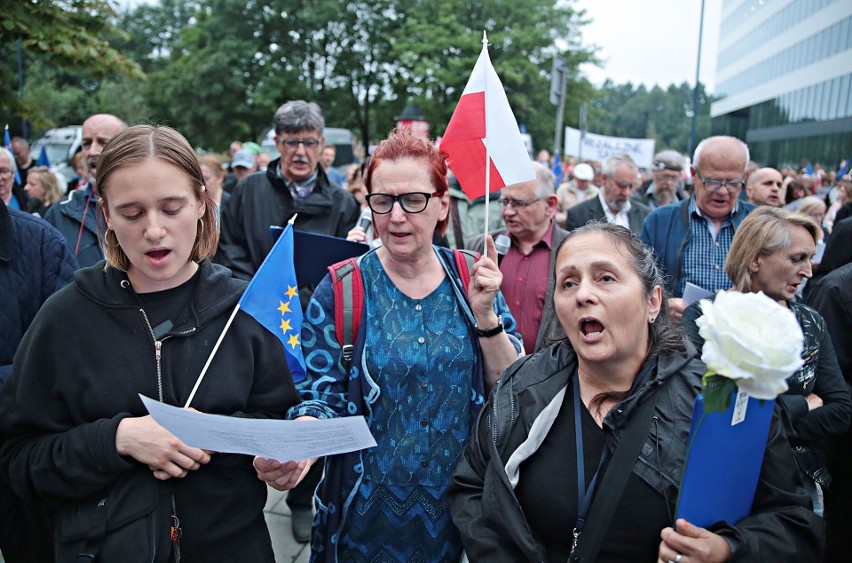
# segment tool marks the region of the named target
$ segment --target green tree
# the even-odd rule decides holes
[[[111,46],[110,40],[122,33],[113,25],[115,13],[108,0],[9,1],[4,4],[2,21],[0,25],[0,52],[4,53],[0,67],[0,107],[6,108],[3,116],[14,123],[13,116],[29,119],[38,124],[53,124],[52,116],[63,112],[56,107],[71,104],[81,96],[79,91],[62,92],[67,96],[43,96],[46,90],[35,84],[30,96],[19,97],[17,91],[16,42],[20,47],[28,67],[40,64],[71,71],[80,71],[89,76],[99,78],[114,74],[144,78],[144,74],[138,64]],[[47,112],[54,109],[53,115]]]
[[[693,86],[685,82],[678,85],[670,85],[665,90],[656,85],[648,91],[644,85],[616,84],[607,80],[599,90],[597,96],[590,104],[588,131],[613,136],[639,138],[655,138],[657,150],[669,148],[685,153],[688,147],[688,141],[691,127]],[[698,141],[710,135],[710,105],[713,99],[705,92],[704,85],[700,83],[697,128]]]

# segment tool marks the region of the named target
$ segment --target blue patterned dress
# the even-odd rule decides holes
[[[378,445],[364,455],[364,477],[353,502],[351,517],[347,519],[340,541],[339,561],[458,561],[462,551],[460,538],[451,520],[446,491],[470,430],[470,401],[474,354],[465,323],[435,323],[435,319],[462,318],[448,278],[424,299],[412,299],[398,290],[383,269],[378,274],[365,289],[367,310],[366,360],[368,369],[382,391],[373,407],[372,431]],[[365,261],[379,259],[374,254]]]
[[[349,373],[342,371],[334,321],[334,297],[328,275],[317,288],[306,311],[301,338],[309,375],[297,385],[303,402],[287,412],[290,419],[306,414],[320,418],[364,414],[378,447],[327,458],[325,474],[316,494],[317,511],[312,538],[312,561],[458,561],[463,551],[458,533],[452,522],[446,491],[483,401],[481,352],[472,331],[473,321],[450,251],[435,248],[448,275],[431,294],[422,299],[413,299],[400,292],[385,272],[375,251],[367,254],[359,262],[365,288],[365,308]],[[494,305],[518,353],[521,348],[514,320],[500,292]]]

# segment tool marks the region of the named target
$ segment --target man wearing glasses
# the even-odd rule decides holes
[[[501,288],[510,310],[518,323],[518,331],[522,336],[525,349],[529,354],[566,335],[556,317],[552,297],[555,284],[554,263],[555,251],[568,233],[555,224],[555,217],[558,207],[556,193],[556,178],[552,171],[536,161],[532,166],[537,174],[534,180],[504,187],[499,201],[502,206],[502,215],[506,228],[490,232],[496,243],[500,237],[509,235],[510,243],[508,249],[501,256],[499,264],[503,277]],[[482,252],[484,248],[484,233],[469,240],[465,247]],[[497,249],[501,253],[501,246],[498,242]]]
[[[359,204],[353,195],[330,181],[319,162],[324,142],[324,119],[318,104],[298,100],[285,103],[274,114],[275,141],[280,157],[270,163],[265,173],[255,173],[243,179],[234,189],[231,197],[222,207],[221,236],[216,260],[231,269],[238,278],[251,279],[273,245],[269,230],[270,225],[283,226],[294,214],[298,214],[294,229],[345,238],[349,230],[355,225],[360,213]],[[303,307],[307,305],[312,288],[299,288]]]
[[[671,149],[667,149],[659,152],[654,156],[652,174],[652,182],[639,195],[639,199],[652,209],[685,199],[687,196],[684,190],[682,176],[685,160],[681,154]]]
[[[684,308],[683,295],[687,281],[711,292],[728,289],[733,285],[725,272],[724,265],[735,230],[747,214],[755,208],[752,204],[738,200],[744,185],[745,170],[750,158],[747,145],[734,137],[716,136],[703,140],[696,148],[691,169],[695,188],[693,195],[679,204],[661,207],[653,211],[645,220],[640,237],[643,242],[654,249],[657,261],[668,276],[667,288],[673,298],[668,302],[675,317],[680,318]]]
[[[281,158],[270,162],[265,172],[250,174],[236,185],[229,200],[222,205],[220,242],[215,260],[231,269],[236,277],[251,279],[273,245],[269,226],[284,226],[294,214],[298,214],[294,229],[344,238],[356,223],[360,214],[360,206],[352,194],[330,181],[319,161],[324,144],[324,120],[320,107],[315,103],[298,100],[285,103],[274,114],[275,143]],[[309,541],[313,516],[312,511],[313,491],[322,476],[322,463],[315,463],[302,482],[288,493],[287,503],[291,510],[291,527],[295,539],[302,544]],[[299,295],[303,310],[308,305],[314,286],[299,286]]]
[[[604,221],[622,226],[638,234],[646,217],[652,211],[649,207],[632,198],[634,189],[638,180],[638,167],[628,154],[615,154],[606,159],[602,165],[603,187],[598,191],[598,196],[578,204],[567,212],[566,228],[569,232],[593,220]]]

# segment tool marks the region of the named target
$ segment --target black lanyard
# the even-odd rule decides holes
[[[576,453],[578,490],[578,503],[577,520],[573,532],[571,555],[575,552],[579,539],[584,527],[591,505],[598,479],[609,455],[609,450],[605,444],[596,470],[587,489],[585,485],[585,470],[581,415],[582,409],[580,394],[578,371],[575,371],[572,382],[573,392]],[[656,367],[657,357],[653,357],[645,363],[632,384],[627,396],[631,396],[639,386]]]
[[[583,530],[597,483],[598,478],[608,456],[608,448],[604,446],[597,468],[587,489],[585,485],[585,471],[581,413],[582,405],[580,397],[579,380],[576,370],[572,382],[573,392],[577,472],[578,500],[577,520],[573,530],[572,553],[576,548],[580,535]]]

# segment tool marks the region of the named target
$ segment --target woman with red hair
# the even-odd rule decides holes
[[[428,140],[414,136],[408,128],[393,132],[377,148],[365,173],[366,196],[382,246],[360,257],[358,271],[364,286],[364,306],[350,367],[341,365],[341,347],[335,336],[335,301],[330,275],[317,288],[306,311],[301,338],[309,375],[298,387],[303,402],[288,411],[288,418],[329,418],[364,414],[378,445],[374,449],[326,458],[325,477],[317,489],[317,511],[312,532],[312,560],[458,561],[462,553],[460,537],[452,522],[445,492],[486,395],[504,369],[517,358],[522,349],[511,314],[499,290],[502,278],[493,241],[488,237],[486,254],[470,267],[470,282],[465,287],[452,251],[432,244],[433,233],[446,231],[449,211],[446,156]],[[278,489],[291,488],[309,463],[294,464],[260,460],[255,465],[261,477]]]

